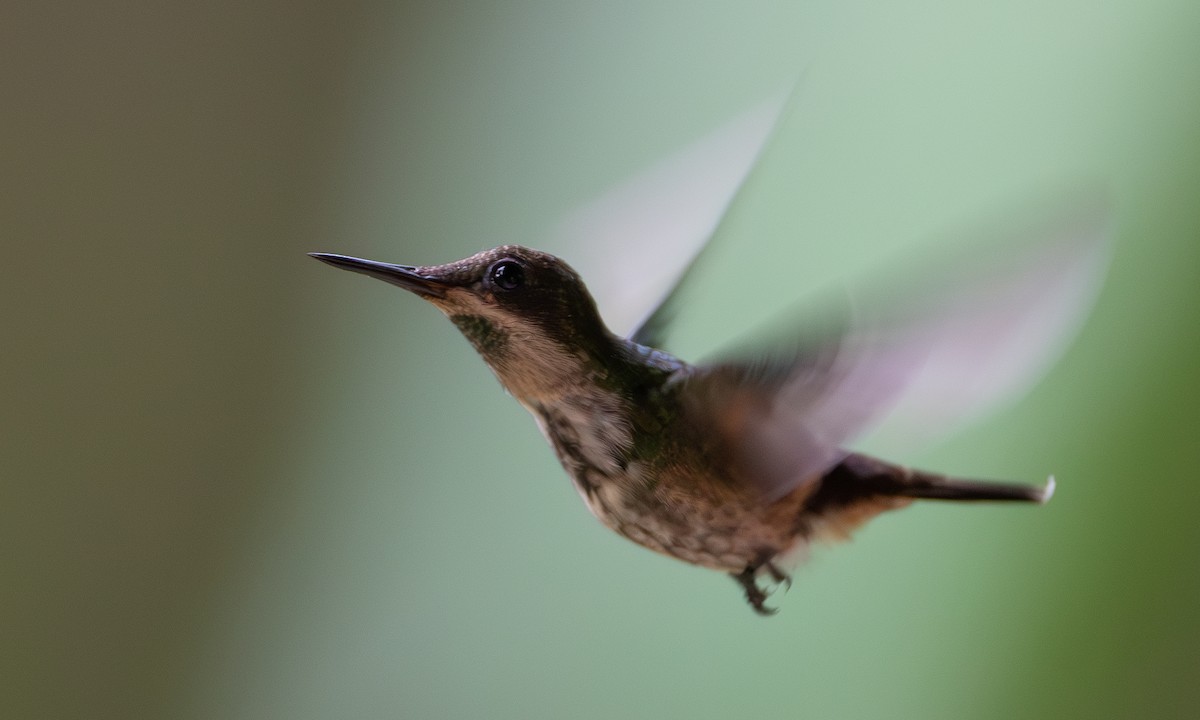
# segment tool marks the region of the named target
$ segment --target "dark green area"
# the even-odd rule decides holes
[[[508,337],[492,322],[485,317],[473,315],[455,315],[450,317],[451,321],[464,335],[476,350],[481,354],[498,355],[503,352]]]

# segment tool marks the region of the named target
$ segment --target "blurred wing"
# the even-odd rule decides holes
[[[651,340],[651,328],[660,327],[665,317],[659,313],[666,298],[671,296],[719,225],[752,170],[780,116],[785,101],[781,98],[762,103],[675,155],[664,160],[568,216],[554,234],[571,247],[570,262],[586,281],[611,331],[621,336],[631,336],[638,327],[646,327],[641,340]]]
[[[915,437],[930,437],[1026,389],[1074,335],[1094,297],[1107,262],[1107,211],[1100,202],[1073,205],[1073,212],[1050,221],[1024,223],[1022,233],[1036,241],[1015,249],[1011,243],[1003,245],[1004,256],[970,269],[964,266],[940,283],[936,294],[909,293],[910,298],[877,298],[875,313],[853,307],[852,322],[826,340],[786,352],[707,365],[688,380],[688,411],[696,421],[710,424],[732,456],[739,475],[772,500],[821,475],[844,456],[842,445],[866,432],[886,416]]]

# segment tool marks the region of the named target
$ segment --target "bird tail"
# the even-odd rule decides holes
[[[950,477],[891,464],[859,454],[852,454],[843,461],[841,467],[853,476],[862,489],[881,495],[904,498],[961,501],[1012,501],[1045,503],[1052,497],[1056,485],[1054,477],[1050,476],[1044,486],[1015,483],[983,481]]]
[[[855,453],[851,453],[823,477],[813,494],[805,502],[805,522],[813,536],[823,539],[838,540],[848,538],[853,530],[879,513],[903,507],[915,499],[928,499],[958,501],[1011,501],[1043,503],[1049,500],[1055,489],[1054,477],[1050,477],[1046,485],[1041,487],[1023,484],[962,479],[915,470]]]

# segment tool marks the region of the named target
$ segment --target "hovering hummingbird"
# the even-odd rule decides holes
[[[557,256],[517,245],[497,247],[448,264],[424,266],[390,264],[328,253],[310,254],[325,263],[380,279],[416,294],[444,312],[487,363],[505,389],[531,413],[590,511],[607,527],[642,546],[682,561],[728,573],[741,587],[750,606],[761,615],[776,612],[765,604],[772,585],[791,584],[784,559],[815,541],[841,539],[872,516],[919,500],[1046,502],[1054,491],[1053,476],[1044,486],[971,480],[915,470],[842,448],[932,376],[945,376],[946,362],[959,375],[999,362],[999,375],[1021,375],[1011,367],[1034,364],[1078,313],[1095,272],[1096,224],[1086,219],[1051,226],[1050,239],[1023,259],[912,314],[877,326],[849,326],[830,336],[781,351],[737,353],[710,363],[691,364],[659,348],[697,254],[655,310],[627,337],[610,331],[581,276]],[[734,199],[746,183],[743,175],[734,189]]]

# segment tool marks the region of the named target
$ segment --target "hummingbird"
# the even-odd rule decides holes
[[[739,584],[749,605],[761,615],[775,612],[765,604],[770,587],[792,583],[782,559],[815,541],[847,538],[852,530],[883,511],[901,508],[916,500],[1045,503],[1054,491],[1053,476],[1045,486],[972,480],[921,471],[841,448],[837,441],[860,424],[859,391],[890,382],[875,382],[871,374],[889,375],[906,366],[892,354],[867,351],[848,334],[828,348],[694,365],[653,346],[660,318],[653,316],[629,338],[609,331],[582,277],[557,256],[518,245],[505,245],[448,264],[424,266],[392,264],[327,253],[310,254],[328,265],[373,277],[409,291],[440,309],[469,341],[508,392],[530,412],[592,514],[613,531],[637,544],[682,561],[727,573]],[[861,368],[879,361],[885,372]]]
[[[611,331],[582,276],[558,256],[519,245],[502,245],[447,264],[418,266],[385,263],[332,253],[309,253],[330,266],[376,278],[416,295],[443,312],[481,356],[502,386],[531,414],[590,512],[605,526],[637,544],[680,561],[726,573],[736,581],[751,609],[764,616],[776,612],[766,604],[772,590],[791,586],[790,561],[814,543],[842,539],[871,518],[919,500],[1045,503],[1055,491],[1053,476],[1043,485],[975,480],[918,470],[845,448],[847,443],[922,393],[935,416],[1011,386],[1065,337],[1070,321],[1078,316],[1098,274],[1099,214],[1089,205],[1030,231],[1042,240],[1029,251],[1001,258],[964,283],[932,283],[944,291],[911,312],[892,312],[768,350],[741,350],[709,362],[690,363],[663,349],[668,328],[716,233],[708,234],[653,310],[630,332]],[[737,168],[731,200],[716,218],[719,228],[745,190],[765,144],[740,131],[692,152],[669,178],[687,183],[705,163]],[[759,148],[756,154],[715,160],[712,150],[722,142],[728,147]],[[628,194],[641,206],[663,181],[660,174]],[[700,183],[704,207],[711,205],[711,183]]]

